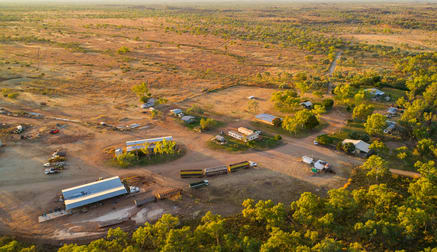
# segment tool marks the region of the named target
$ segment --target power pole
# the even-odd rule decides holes
[[[37,57],[37,71],[39,71],[40,67],[40,48],[38,48]]]

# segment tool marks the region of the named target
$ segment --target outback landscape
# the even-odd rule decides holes
[[[0,3],[0,236],[0,251],[376,251],[434,251],[437,247],[437,52],[437,5],[431,2],[325,3],[231,3],[108,4],[98,3],[19,3]],[[124,186],[122,194],[71,207],[65,189],[102,183],[115,176]]]

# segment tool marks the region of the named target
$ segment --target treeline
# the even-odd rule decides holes
[[[421,163],[417,164],[421,177],[413,179],[401,178],[391,175],[386,160],[376,155],[370,158],[361,166],[354,170],[351,178],[343,188],[329,190],[326,197],[321,197],[309,192],[303,193],[300,198],[289,205],[267,201],[255,201],[249,198],[242,203],[243,208],[240,214],[228,217],[224,217],[207,212],[200,220],[187,222],[169,214],[165,214],[154,224],[146,223],[130,234],[118,228],[109,230],[106,237],[91,242],[85,245],[67,244],[60,248],[59,252],[96,251],[260,251],[411,251],[434,251],[437,244],[437,170],[435,162]],[[24,248],[18,243],[4,238],[0,244],[0,251],[38,251],[36,247]]]

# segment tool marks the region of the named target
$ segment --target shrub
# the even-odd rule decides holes
[[[353,109],[353,114],[352,116],[354,120],[359,121],[365,121],[369,115],[370,116],[373,112],[374,110],[374,106],[370,105],[362,104],[360,104]]]
[[[320,144],[325,145],[333,144],[334,142],[334,138],[326,134],[321,134],[323,135],[320,135],[316,137],[316,141]]]
[[[282,122],[283,121],[279,118],[274,118],[272,122],[274,126],[279,127],[281,126]]]
[[[344,143],[346,144],[342,144],[342,150],[347,153],[350,154],[354,152],[355,151],[355,147],[353,143]]]
[[[131,51],[130,50],[128,47],[124,46],[123,46],[121,47],[117,50],[118,55],[119,54],[125,54]]]
[[[327,110],[333,109],[332,108],[334,104],[334,100],[330,99],[324,99],[322,102],[322,104],[325,108]]]
[[[208,130],[213,128],[217,125],[217,121],[213,120],[215,119],[209,118],[201,118],[200,122],[200,126],[202,130]]]
[[[186,111],[187,114],[192,114],[190,113],[199,114],[203,114],[204,112],[202,108],[198,105],[195,104],[193,105],[189,108]]]
[[[6,96],[11,99],[16,99],[18,97],[19,93],[10,93]]]
[[[278,134],[274,136],[274,140],[278,141],[282,139],[282,136]]]
[[[339,141],[336,145],[336,149],[340,151],[341,150],[343,150],[343,146],[342,141]]]

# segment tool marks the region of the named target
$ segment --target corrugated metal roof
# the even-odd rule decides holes
[[[130,141],[126,141],[126,146],[139,145],[144,145],[146,143],[153,143],[163,141],[164,138],[167,141],[172,141],[172,136],[165,136],[167,137],[162,137],[146,139]]]
[[[361,140],[346,139],[341,143],[345,144],[346,143],[350,143],[354,144],[355,148],[366,153],[370,152],[369,151],[369,146],[371,145]]]
[[[126,189],[118,176],[86,184],[79,186],[66,189],[62,190],[65,205],[67,210],[86,205],[117,196],[122,195],[127,193]]]
[[[265,122],[273,123],[273,120],[278,117],[273,115],[262,113],[264,114],[259,114],[255,116],[258,120],[267,121]]]

